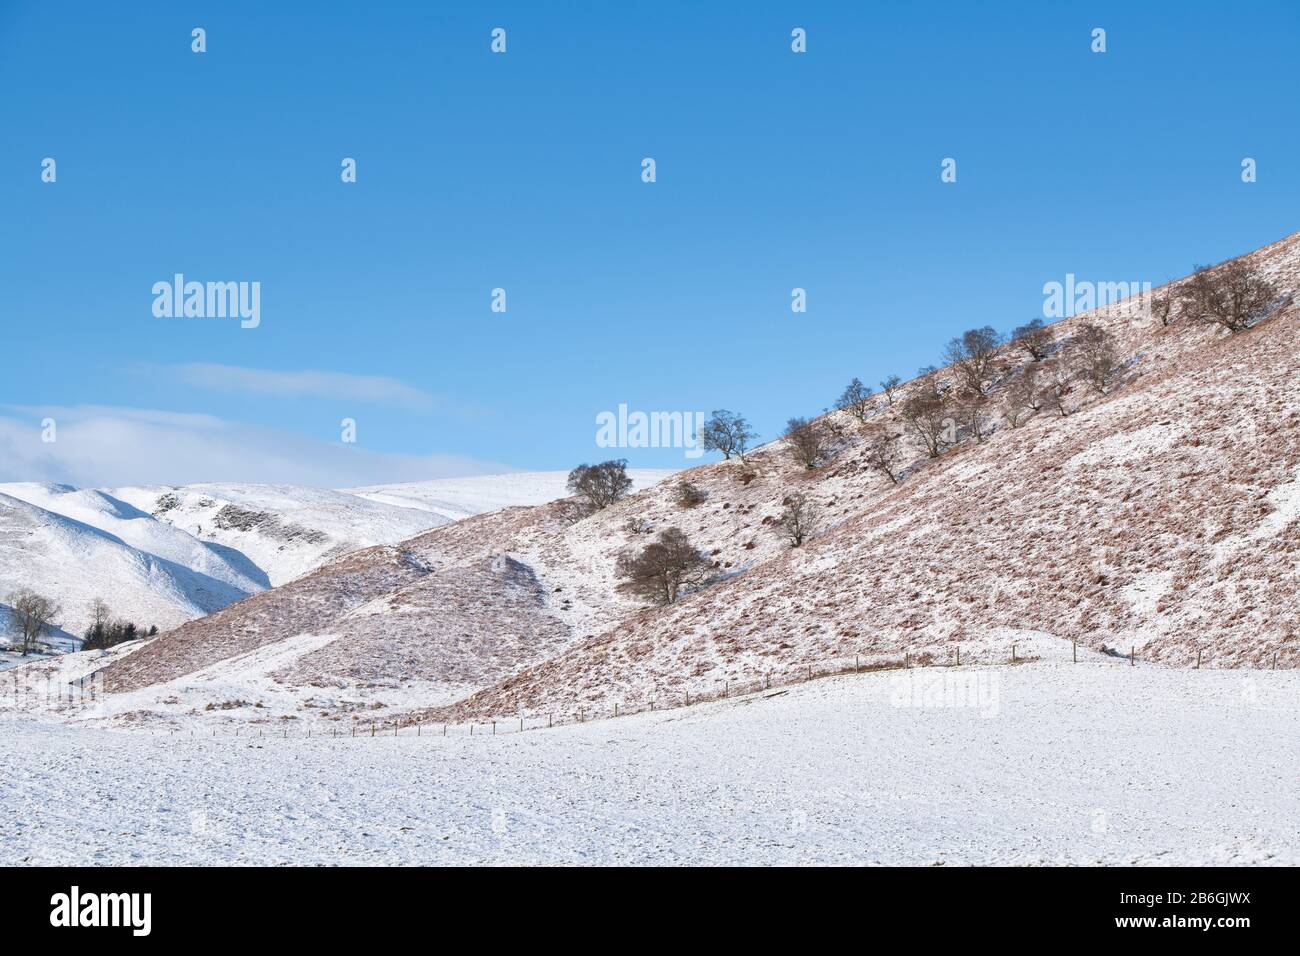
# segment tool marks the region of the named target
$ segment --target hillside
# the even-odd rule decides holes
[[[982,440],[966,429],[954,446],[932,459],[899,412],[911,396],[956,388],[951,366],[907,382],[893,399],[872,398],[866,423],[899,435],[896,485],[870,466],[865,428],[841,410],[821,420],[836,432],[830,459],[811,471],[794,459],[786,440],[773,441],[745,457],[694,468],[575,523],[559,505],[513,508],[427,531],[395,546],[364,551],[158,639],[105,671],[107,681],[136,712],[173,716],[207,694],[205,673],[257,687],[264,714],[306,720],[355,718],[358,708],[424,720],[610,712],[718,692],[727,684],[797,675],[810,663],[856,658],[866,666],[950,661],[960,646],[964,662],[1007,661],[1013,643],[1031,655],[1078,643],[1176,666],[1191,665],[1199,648],[1207,667],[1295,665],[1297,546],[1300,390],[1293,373],[1299,311],[1293,302],[1250,331],[1235,334],[1178,321],[1164,327],[1132,300],[1049,325],[1052,352],[1098,326],[1110,337],[1118,362],[1103,391],[1076,380],[1062,391],[1061,412],[1045,407],[1014,428],[996,402],[1034,360],[1011,345],[999,350]],[[718,580],[666,608],[652,607],[616,588],[615,559],[667,527],[679,527],[712,561]],[[1289,293],[1300,287],[1300,236],[1291,236],[1248,257]],[[774,530],[773,523],[796,492],[817,508],[815,535],[797,549]],[[678,503],[679,481],[694,483],[705,499],[694,506]]]
[[[865,662],[949,661],[960,643],[965,661],[1005,661],[1013,642],[1075,641],[1181,667],[1194,663],[1199,647],[1206,666],[1272,666],[1296,667],[1300,613],[1291,597],[1300,587],[1300,385],[1294,374],[1300,310],[1294,302],[1266,322],[1234,336],[1204,326],[1160,325],[1128,301],[1050,325],[1058,344],[1088,322],[1110,331],[1122,358],[1119,376],[1103,396],[1078,387],[1066,399],[1067,416],[1040,412],[1016,429],[1001,421],[983,443],[968,439],[931,461],[914,445],[900,485],[867,468],[863,444],[851,440],[826,468],[807,474],[777,442],[756,454],[747,468],[728,463],[697,469],[690,477],[711,494],[700,515],[674,508],[662,495],[644,495],[599,518],[610,530],[631,515],[684,528],[697,543],[717,550],[723,567],[746,569],[667,608],[642,611],[552,659],[450,708],[432,711],[431,719],[522,713],[606,712],[618,701],[626,708],[718,691],[723,685],[786,675],[808,663],[859,655]],[[824,533],[800,549],[783,548],[763,526],[795,488],[820,505]],[[1300,288],[1300,236],[1292,236],[1251,255],[1288,292]],[[897,413],[903,397],[873,404],[872,418],[907,436]],[[1028,361],[1004,348],[1007,379]]]
[[[283,584],[356,551],[402,540],[427,529],[506,504],[536,504],[564,495],[565,472],[545,472],[434,480],[345,491],[301,487],[227,483],[94,489],[31,482],[0,484],[0,602],[24,587],[52,597],[63,608],[50,646],[59,651],[73,650],[89,622],[89,606],[96,596],[108,602],[115,616],[167,631],[267,588]],[[7,606],[0,603],[0,625],[9,633]],[[663,472],[638,472],[638,481],[656,480]],[[0,666],[19,662],[0,651]]]

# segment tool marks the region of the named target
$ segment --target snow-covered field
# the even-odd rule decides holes
[[[1088,864],[1296,864],[1300,806],[1296,777],[1300,761],[1300,674],[1294,671],[1191,670],[1094,661],[881,672],[826,679],[754,697],[572,726],[470,737],[465,727],[372,738],[261,738],[106,731],[9,713],[0,716],[0,864],[677,863]]]

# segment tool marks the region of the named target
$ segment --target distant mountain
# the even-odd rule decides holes
[[[565,473],[541,473],[438,480],[342,491],[306,487],[227,483],[90,490],[45,483],[0,483],[0,624],[7,632],[7,597],[25,587],[54,598],[62,606],[55,648],[71,650],[89,623],[89,605],[96,596],[105,600],[116,616],[165,631],[217,610],[251,594],[289,581],[354,551],[401,540],[465,516],[511,504],[536,504],[564,494]]]

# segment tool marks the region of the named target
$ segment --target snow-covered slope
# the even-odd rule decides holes
[[[154,486],[113,489],[110,493],[197,539],[237,551],[254,563],[264,577],[264,587],[286,583],[334,558],[362,548],[400,540],[448,521],[442,515],[366,500],[347,492],[301,486],[224,483],[204,483],[178,487]]]
[[[21,588],[31,588],[56,600],[63,607],[59,622],[68,633],[57,633],[50,643],[57,651],[70,649],[88,624],[90,601],[99,596],[109,603],[114,615],[165,630],[209,613],[251,593],[285,583],[352,552],[397,541],[463,517],[509,505],[536,504],[564,495],[565,472],[545,472],[487,476],[370,487],[353,492],[305,487],[229,483],[88,490],[43,483],[0,483],[0,602]],[[645,485],[668,473],[646,471],[634,475]],[[5,605],[0,604],[1,622],[7,632]]]
[[[205,557],[203,563],[222,574],[219,578],[133,546],[113,533],[0,492],[0,600],[6,600],[14,592],[27,587],[56,600],[63,610],[55,621],[63,630],[78,636],[89,623],[89,606],[96,597],[108,602],[115,615],[146,627],[153,625],[165,630],[234,602],[248,593],[224,578],[239,580],[234,568],[215,556]],[[105,503],[105,511],[89,515],[104,524],[126,524],[141,519],[128,517],[128,511],[112,517],[113,505]],[[139,539],[159,531],[131,532]],[[178,546],[176,541],[162,540],[163,545]]]
[[[556,864],[1229,865],[1297,865],[1295,768],[1300,765],[1300,673],[1171,669],[1092,657],[1087,661],[853,675],[696,707],[517,733],[515,722],[470,732],[465,725],[368,733],[368,710],[331,729],[283,721],[256,729],[218,723],[230,710],[199,711],[179,733],[118,733],[5,713],[4,680],[0,684],[0,865]]]

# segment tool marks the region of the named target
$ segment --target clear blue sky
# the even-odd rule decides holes
[[[1296,76],[1300,5],[1288,2],[898,3],[59,3],[0,0],[0,270],[5,346],[0,475],[89,482],[265,478],[255,461],[269,440],[309,459],[355,417],[364,465],[272,476],[355,483],[482,468],[556,469],[599,458],[594,418],[601,410],[740,410],[768,438],[792,415],[820,412],[852,376],[910,375],[962,328],[988,323],[1004,331],[1041,313],[1043,283],[1065,277],[1161,282],[1300,229]],[[191,279],[260,281],[261,327],[244,331],[232,320],[155,318],[151,285],[179,271]],[[151,431],[123,438],[127,464],[73,426],[152,426],[218,422],[212,441],[247,443],[249,462],[216,466]],[[21,432],[52,410],[69,423],[55,447],[26,446]],[[682,467],[682,452],[626,450],[634,466]],[[807,289],[808,313],[791,314],[790,289]],[[341,158],[357,159],[358,183],[340,183]],[[508,313],[489,311],[491,288],[507,289]],[[790,52],[791,28],[807,29],[808,53]],[[508,53],[492,55],[489,32],[507,29]],[[191,28],[206,28],[208,52],[191,53]],[[958,160],[958,182],[940,182],[942,158]],[[1107,29],[1107,53],[1090,52],[1092,28]],[[57,159],[57,183],[39,180],[45,156]],[[644,156],[657,160],[657,183],[640,181]],[[1255,157],[1259,181],[1242,183],[1240,163]],[[265,375],[311,371],[368,379]]]

